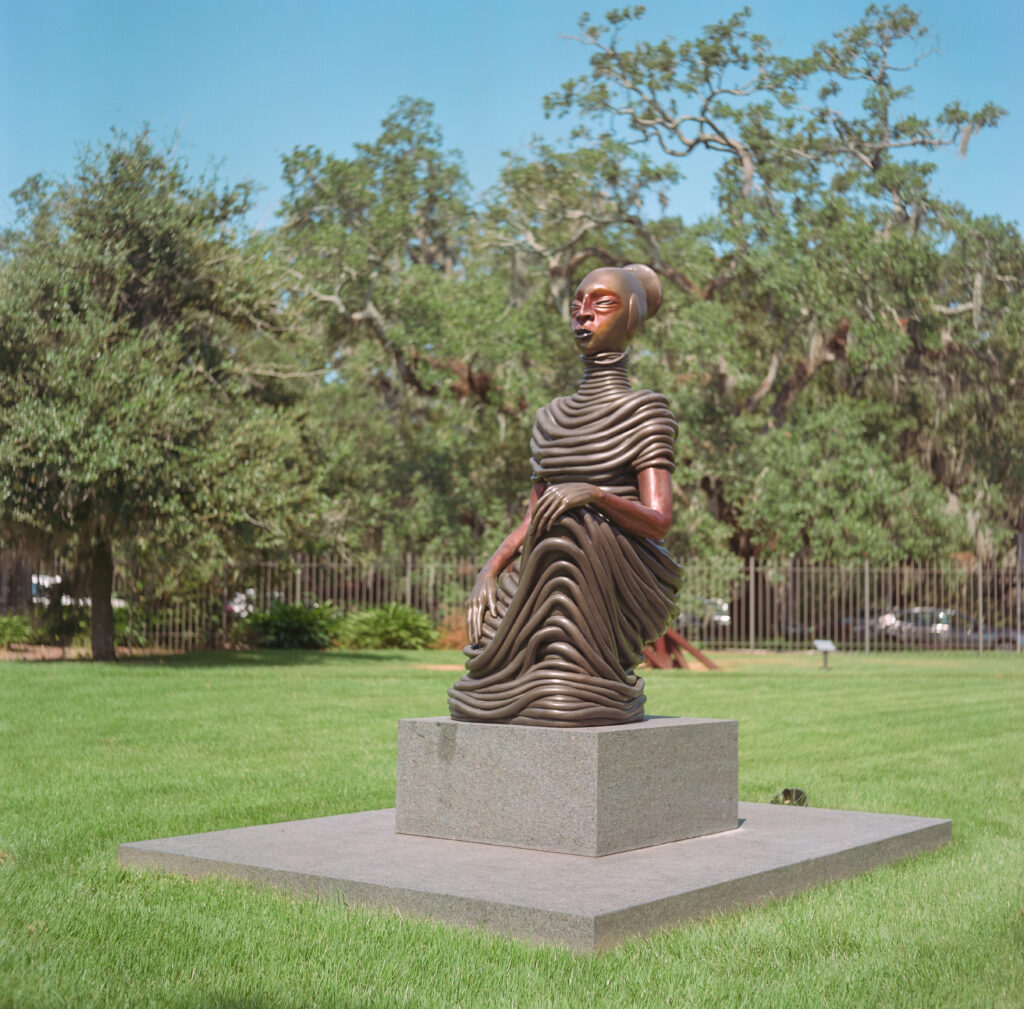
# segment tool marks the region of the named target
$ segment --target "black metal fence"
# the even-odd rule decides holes
[[[909,649],[1024,650],[1022,619],[1022,572],[1019,564],[982,565],[973,560],[943,564],[838,564],[734,559],[716,562],[696,559],[684,562],[677,627],[692,643],[704,649],[797,650],[812,648],[814,640],[829,639],[840,649],[868,652]],[[223,647],[231,642],[237,621],[255,609],[267,609],[273,601],[335,604],[342,612],[394,602],[406,603],[428,613],[435,622],[458,623],[479,565],[476,558],[407,556],[389,560],[297,555],[287,562],[267,562],[185,598],[149,598],[128,571],[117,571],[114,591],[120,629],[135,646],[180,651]]]
[[[238,622],[255,610],[267,610],[273,603],[334,604],[341,613],[398,602],[423,610],[438,624],[464,611],[465,600],[476,577],[476,562],[462,558],[439,558],[355,559],[329,555],[315,557],[301,554],[288,561],[265,561],[250,570],[184,598],[150,599],[135,587],[128,571],[116,570],[114,588],[115,606],[124,611],[118,621],[126,639],[138,647],[179,652],[227,647],[235,640]]]
[[[812,648],[814,640],[831,640],[837,648],[864,652],[915,649],[1022,650],[1022,573],[1019,565],[983,565],[975,561],[940,564],[839,564],[735,559],[731,564],[693,560],[684,565],[684,583],[680,598],[679,630],[694,643],[707,648],[734,648],[784,650]]]

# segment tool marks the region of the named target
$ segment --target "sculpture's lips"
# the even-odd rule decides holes
[[[582,342],[589,338],[592,334],[591,331],[583,327],[578,327],[574,332],[574,336],[577,341]]]

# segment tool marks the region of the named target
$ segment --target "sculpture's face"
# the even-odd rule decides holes
[[[607,351],[619,351],[625,348],[631,335],[628,285],[617,275],[622,272],[612,269],[595,270],[585,278],[576,291],[571,307],[573,334],[580,353],[589,355]]]

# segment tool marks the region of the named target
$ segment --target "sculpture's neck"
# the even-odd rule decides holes
[[[579,355],[585,366],[578,392],[591,392],[629,391],[631,388],[628,371],[629,361],[629,350],[614,352],[605,352],[592,355]]]

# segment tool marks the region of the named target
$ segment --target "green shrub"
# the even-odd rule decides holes
[[[130,623],[128,607],[117,607],[113,612],[114,633],[115,645],[119,647],[130,647],[145,648],[148,644],[148,640],[144,631],[146,620],[146,613],[136,607]]]
[[[392,603],[384,606],[350,613],[342,620],[338,636],[339,645],[349,649],[376,648],[418,649],[429,646],[435,642],[437,635],[428,615],[404,604]]]
[[[21,615],[5,615],[0,617],[0,648],[7,648],[10,644],[31,642],[32,637],[32,630],[28,618]]]
[[[289,649],[293,648],[312,649],[322,649],[330,646],[339,631],[340,615],[332,603],[308,606],[297,604],[287,604],[274,601],[268,611],[257,611],[243,621],[246,639],[257,647]]]
[[[33,644],[68,646],[76,639],[87,639],[89,631],[89,608],[77,605],[64,605],[59,596],[54,596],[36,617],[32,637]]]

